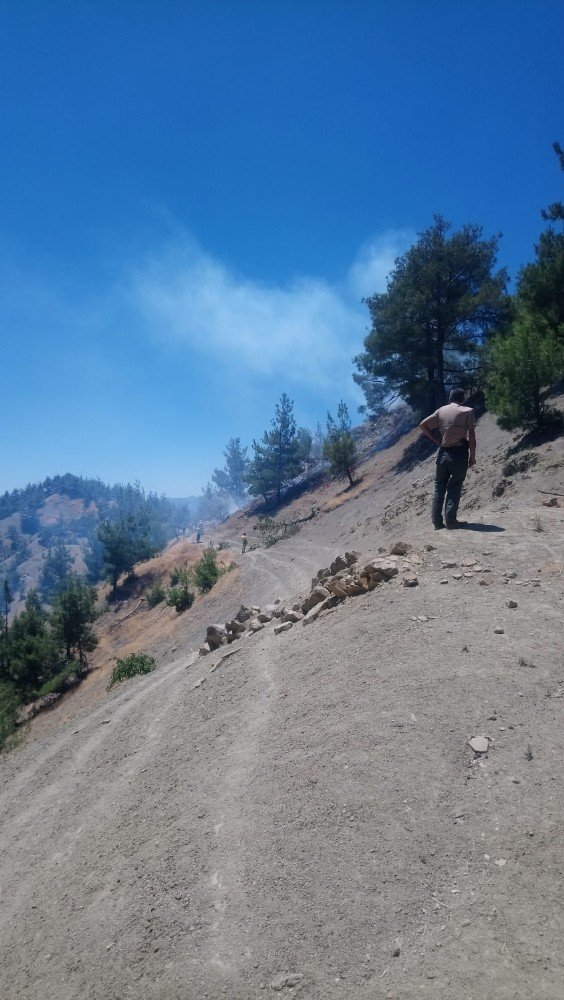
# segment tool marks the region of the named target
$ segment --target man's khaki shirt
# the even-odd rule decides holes
[[[441,440],[441,447],[448,448],[461,444],[468,440],[468,432],[475,429],[475,416],[472,408],[453,402],[439,408],[425,420],[425,425],[431,430],[439,429]]]

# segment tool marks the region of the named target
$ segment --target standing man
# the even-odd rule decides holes
[[[248,544],[248,540],[246,532],[243,532],[242,537],[242,554],[244,554],[246,550]]]
[[[468,468],[475,465],[476,440],[475,435],[475,416],[472,408],[463,405],[465,396],[464,391],[457,388],[450,392],[448,404],[441,407],[421,422],[419,426],[423,434],[439,447],[436,466],[435,490],[432,507],[432,518],[435,529],[453,529],[464,527],[467,523],[456,520],[463,484]],[[443,505],[446,494],[445,519],[443,522]]]

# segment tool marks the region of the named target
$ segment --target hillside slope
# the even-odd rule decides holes
[[[158,671],[105,693],[109,657],[78,692],[52,713],[38,718],[22,747],[2,760],[1,995],[16,998],[191,1000],[226,996],[249,1000],[274,990],[316,1000],[357,998],[560,998],[558,817],[561,813],[562,601],[564,594],[564,507],[542,507],[543,489],[564,493],[562,440],[507,455],[520,444],[485,416],[478,427],[478,469],[470,474],[464,501],[469,530],[433,532],[429,516],[433,458],[411,467],[401,455],[416,435],[364,463],[361,484],[349,492],[334,484],[295,502],[287,517],[318,511],[296,536],[270,549],[255,549],[187,614],[167,622],[142,609],[112,630],[158,655]],[[277,598],[289,604],[308,591],[313,574],[346,548],[370,556],[400,539],[407,542],[419,586],[403,587],[398,579],[342,603],[313,623],[276,636],[270,626],[237,644],[237,653],[219,664],[219,653],[195,657],[208,623],[230,619],[242,601],[260,606]],[[247,519],[239,513],[220,532],[236,541]],[[478,734],[489,737],[489,753],[475,756],[467,741]]]

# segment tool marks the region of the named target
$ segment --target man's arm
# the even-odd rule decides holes
[[[437,418],[433,415],[426,418],[419,424],[419,428],[424,435],[437,446],[440,447],[441,441],[440,435],[436,433],[436,429],[438,426]]]

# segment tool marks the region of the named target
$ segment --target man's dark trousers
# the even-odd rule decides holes
[[[454,524],[456,521],[463,483],[467,473],[469,452],[468,442],[457,446],[446,448],[440,447],[437,457],[435,487],[432,509],[432,519],[435,527],[442,526],[443,522],[442,511],[446,494],[445,517],[447,526]]]

